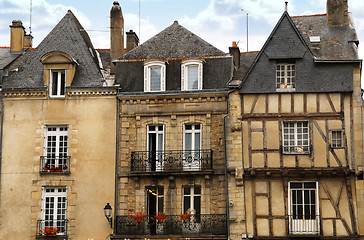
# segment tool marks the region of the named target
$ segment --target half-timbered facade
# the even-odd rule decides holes
[[[226,189],[223,138],[223,118],[227,111],[227,91],[225,85],[232,75],[232,58],[209,44],[177,23],[176,22],[149,40],[125,54],[116,61],[116,84],[120,84],[119,95],[119,149],[117,211],[114,239],[166,238],[183,239],[227,239],[226,215]]]
[[[361,62],[357,55],[357,38],[347,11],[347,5],[343,4],[344,10],[339,14],[346,14],[346,22],[334,26],[330,21],[330,14],[297,17],[291,18],[287,12],[284,13],[259,53],[242,53],[234,84],[239,87],[230,95],[230,111],[227,144],[228,168],[234,174],[229,174],[230,232],[232,239],[250,238],[259,239],[296,239],[300,238],[329,239],[359,239],[357,202],[360,191],[355,192],[362,165],[362,134],[360,79]],[[328,11],[331,4],[328,0]]]

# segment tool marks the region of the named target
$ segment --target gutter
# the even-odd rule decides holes
[[[116,225],[117,211],[118,193],[118,180],[119,176],[118,171],[118,165],[119,147],[119,105],[119,100],[117,96],[116,98],[117,104],[117,113],[116,118],[117,116],[116,123],[116,148],[115,167],[115,184],[114,208],[114,218],[113,235],[117,234],[116,233]]]

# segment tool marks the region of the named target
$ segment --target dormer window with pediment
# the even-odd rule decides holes
[[[46,54],[40,59],[44,67],[44,73],[43,77],[44,85],[48,86],[49,92],[49,97],[54,98],[64,98],[66,94],[66,87],[72,86],[71,85],[75,75],[77,63],[72,57],[67,54],[63,52],[58,51],[54,51]]]
[[[181,86],[182,90],[188,91],[191,90],[202,90],[203,65],[201,60],[188,60],[182,62],[181,71]]]
[[[277,62],[276,67],[276,85],[277,89],[294,89],[295,87],[296,74],[296,70],[295,63],[290,61],[286,61],[288,62]]]
[[[149,61],[144,63],[144,92],[154,92],[165,91],[166,65],[166,63],[162,61]]]

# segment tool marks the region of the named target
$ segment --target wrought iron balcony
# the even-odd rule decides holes
[[[205,171],[212,170],[212,150],[169,150],[165,151],[133,151],[131,154],[131,173],[158,172],[164,173],[169,172],[200,171]]]
[[[290,215],[289,218],[289,228],[290,234],[295,235],[316,235],[320,234],[320,217],[319,215],[315,216],[315,215],[311,216],[306,219],[305,219],[302,214],[300,217],[298,214],[295,216]]]
[[[67,219],[65,220],[38,220],[37,223],[37,238],[47,237],[52,236],[57,236],[62,237],[63,240],[65,236],[67,236],[68,221]],[[55,234],[52,232],[56,232]]]
[[[70,174],[70,156],[60,157],[53,157],[41,156],[40,159],[40,173],[43,174],[49,174],[53,173],[64,174]]]
[[[181,215],[166,215],[164,219],[156,220],[156,216],[145,216],[141,218],[134,219],[134,216],[117,216],[115,223],[116,230],[115,234],[118,236],[132,236],[171,235],[176,235],[184,237],[187,237],[195,235],[202,236],[222,236],[227,235],[227,218],[225,214],[202,214],[200,215],[193,215],[188,219],[184,219],[183,221]]]

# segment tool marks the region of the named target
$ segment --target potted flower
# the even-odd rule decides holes
[[[63,165],[63,167],[62,167],[65,172],[68,168],[68,166],[67,165]]]
[[[158,222],[163,222],[166,218],[165,214],[161,212],[158,211],[156,217],[155,217]]]
[[[185,223],[190,222],[191,216],[191,212],[187,211],[186,213],[180,215],[181,219],[182,222]]]
[[[135,212],[133,216],[133,219],[139,222],[144,222],[146,220],[146,216],[145,213],[144,208],[140,210]],[[129,213],[129,218],[132,218],[130,211]]]
[[[59,229],[54,227],[46,227],[43,231],[42,229],[42,234],[45,236],[56,236],[57,234],[58,232],[59,234]]]
[[[62,171],[62,167],[61,166],[57,166],[56,168],[55,166],[55,172],[61,172]]]

